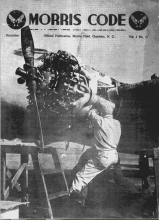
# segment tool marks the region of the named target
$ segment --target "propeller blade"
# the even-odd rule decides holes
[[[34,67],[34,43],[31,31],[29,27],[30,26],[27,26],[21,29],[21,42],[22,50],[25,62],[25,63],[30,65],[30,67],[27,73],[33,76],[34,76],[36,71]],[[37,116],[37,128],[35,138],[40,139],[40,143],[39,140],[37,143],[39,144],[42,151],[44,150],[44,144],[42,127],[40,115],[39,111],[37,98],[36,95],[36,90],[37,82],[34,80],[29,81],[31,82],[27,82],[27,85],[29,89],[33,96],[33,100],[36,107],[36,113],[35,113]]]
[[[31,31],[29,27],[30,26],[27,26],[21,29],[21,42],[22,50],[25,62],[26,63],[30,64],[30,65],[34,66],[34,43]]]

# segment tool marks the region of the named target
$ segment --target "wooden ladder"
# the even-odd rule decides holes
[[[67,181],[65,175],[59,156],[57,148],[50,147],[46,147],[44,150],[44,153],[41,154],[51,154],[52,156],[53,161],[55,169],[51,172],[43,171],[39,161],[39,152],[31,154],[32,159],[37,183],[40,199],[42,207],[40,207],[37,210],[38,213],[39,209],[40,208],[40,213],[43,208],[43,217],[49,218],[53,218],[53,212],[52,210],[50,201],[57,198],[64,196],[69,195],[69,191]],[[64,185],[64,189],[58,192],[56,192],[49,194],[45,179],[45,175],[49,175],[58,174],[61,173]],[[52,185],[54,188],[53,184]]]
[[[34,145],[31,146],[27,144],[18,145],[2,144],[1,147],[1,172],[2,200],[8,200],[10,192],[13,188],[17,186],[18,181],[21,176],[22,179],[21,184],[22,194],[22,200],[29,202],[28,183],[28,170],[27,166],[29,159],[29,154],[31,155],[34,169],[35,176],[37,184],[40,200],[41,206],[33,205],[25,206],[27,205],[20,206],[20,210],[23,215],[29,218],[37,217],[44,218],[53,218],[53,213],[50,201],[57,198],[64,196],[69,195],[69,191],[67,182],[63,168],[58,154],[58,149],[51,147],[45,147],[44,151],[40,154],[51,154],[53,161],[55,167],[52,172],[43,171],[40,163],[39,156],[39,150],[38,146]],[[16,173],[14,177],[10,175],[10,185],[6,188],[6,178],[7,174],[6,169],[8,169],[6,165],[6,153],[15,154],[20,154],[21,160],[21,164]],[[58,192],[49,194],[48,189],[45,178],[45,174],[49,175],[53,174],[57,174],[61,172],[63,183],[63,187],[64,189]],[[51,185],[54,187],[54,184]]]

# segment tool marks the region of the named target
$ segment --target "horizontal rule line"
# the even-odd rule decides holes
[[[72,29],[74,31],[126,31],[126,29]],[[62,31],[71,31],[71,29],[31,29],[32,30],[47,30]]]

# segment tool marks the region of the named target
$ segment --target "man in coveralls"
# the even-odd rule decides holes
[[[91,90],[87,87],[83,86],[86,92],[76,91],[83,96],[76,101],[72,103],[73,109],[74,114],[80,117],[86,117],[92,122],[94,130],[93,144],[91,148],[85,151],[80,158],[74,170],[76,170],[76,173],[71,185],[70,192],[77,197],[81,198],[81,203],[85,201],[86,194],[81,192],[84,192],[88,183],[99,174],[103,171],[110,168],[113,164],[115,168],[113,171],[113,178],[115,181],[117,183],[124,186],[127,190],[132,192],[130,193],[139,193],[137,189],[132,182],[123,177],[119,161],[119,157],[117,151],[117,147],[120,139],[121,133],[121,126],[119,121],[113,118],[113,112],[115,108],[115,104],[99,96],[92,94]]]

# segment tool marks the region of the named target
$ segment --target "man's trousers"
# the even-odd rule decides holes
[[[129,179],[124,177],[120,166],[119,158],[118,154],[116,150],[104,151],[99,151],[95,149],[90,148],[83,153],[80,158],[77,165],[76,166],[73,171],[75,174],[70,191],[74,191],[81,192],[82,189],[94,178],[103,171],[107,169],[111,168],[112,176],[113,180],[118,184],[124,187],[126,191],[128,191],[132,193],[139,193],[139,192],[135,186]]]

